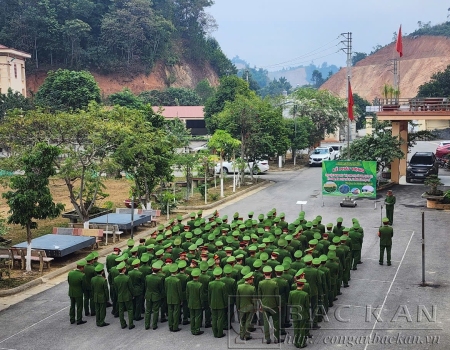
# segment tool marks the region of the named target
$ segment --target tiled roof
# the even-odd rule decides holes
[[[159,108],[163,108],[162,115],[166,118],[176,118],[199,119],[204,119],[204,106],[163,106],[159,107],[153,107],[154,112],[158,112]]]

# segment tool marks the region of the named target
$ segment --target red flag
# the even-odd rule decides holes
[[[403,52],[402,37],[401,24],[400,26],[397,38],[396,46],[396,50],[399,54],[401,58],[403,56]]]
[[[352,91],[350,82],[350,78],[348,81],[348,118],[352,121],[354,120],[353,111],[353,107],[354,103]]]

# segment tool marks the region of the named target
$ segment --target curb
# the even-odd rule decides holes
[[[0,290],[0,297],[10,296],[24,291],[28,289],[44,283],[48,280],[55,278],[76,268],[76,263],[74,262],[33,280],[12,289]],[[258,188],[271,183],[271,181],[265,180],[261,180],[263,181],[244,190],[234,194],[208,205],[187,207],[179,207],[178,210],[208,209],[234,199],[251,191]],[[99,257],[104,257],[113,252],[114,247],[123,248],[127,245],[127,240],[123,239],[119,244],[112,244],[99,251]],[[139,239],[147,236],[157,230],[156,226],[155,228],[151,228],[133,236],[133,239]],[[183,220],[189,218],[189,213],[182,216]]]

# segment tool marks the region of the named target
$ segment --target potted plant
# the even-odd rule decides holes
[[[427,208],[440,209],[450,209],[450,191],[444,192],[437,188],[443,184],[437,175],[431,175],[425,179],[424,184],[429,187],[429,190],[422,194],[422,198],[425,198],[427,201]]]
[[[400,106],[398,103],[398,98],[400,94],[400,90],[399,89],[395,89],[392,85],[386,84],[384,84],[384,85],[381,92],[384,98],[384,102],[382,106],[382,110],[385,111],[390,111],[397,110]]]

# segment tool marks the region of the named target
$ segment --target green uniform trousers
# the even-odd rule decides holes
[[[243,339],[249,336],[250,336],[250,334],[249,330],[254,313],[252,312],[240,312],[239,317],[240,315],[239,323],[240,321],[240,338]]]
[[[112,309],[111,314],[115,316],[113,317],[118,317],[119,313],[118,308],[118,300],[116,292],[114,287],[110,287],[110,294],[112,305]]]
[[[202,309],[189,309],[190,315],[190,319],[191,333],[194,335],[196,335],[200,332],[201,322]]]
[[[144,300],[143,295],[141,295],[133,297],[133,304],[134,316],[134,320],[139,320],[141,319],[141,315],[142,307]]]
[[[189,311],[188,304],[187,300],[183,300],[182,305],[182,318],[183,322],[189,321],[190,312]]]
[[[357,265],[358,263],[361,259],[361,250],[352,250],[352,257],[353,259],[352,268],[357,268]]]
[[[168,310],[168,318],[169,328],[171,331],[179,328],[180,313],[181,309],[181,305],[179,304],[167,304]]]
[[[78,322],[82,320],[83,302],[83,297],[77,297],[79,298],[71,297],[70,298],[70,308],[69,312],[70,320],[71,323]],[[75,316],[75,307],[76,309],[76,319]]]
[[[302,347],[305,345],[306,341],[306,326],[307,328],[306,320],[295,320],[293,321],[294,331],[294,345],[298,348]]]
[[[153,329],[154,328],[157,327],[158,318],[159,314],[159,310],[161,303],[161,301],[153,301],[149,299],[146,299],[145,314],[145,327],[147,330],[150,326],[151,323]],[[151,321],[151,319],[152,314],[153,315],[153,319]]]
[[[204,312],[205,323],[205,327],[211,327],[211,310],[208,304],[204,304],[202,307],[202,308]],[[202,314],[202,323],[203,321],[203,312]]]
[[[311,324],[311,328],[317,326],[318,320],[318,315],[317,317],[318,309],[318,295],[311,295],[310,298],[310,304],[311,314],[310,318]]]
[[[224,323],[225,309],[211,309],[212,323],[212,328],[214,337],[218,337],[222,335],[223,333]]]
[[[124,315],[125,311],[127,311],[128,315],[129,326],[133,325],[133,319],[134,315],[133,308],[133,304],[131,300],[130,301],[122,302],[118,302],[119,314],[119,316],[121,327],[125,327],[127,324],[125,320]]]
[[[85,314],[90,313],[92,314],[95,313],[95,307],[94,303],[93,294],[92,290],[85,290],[84,293],[84,306]]]
[[[393,223],[393,219],[394,209],[392,205],[392,208],[388,208],[388,206],[386,206],[386,216],[389,220],[391,226]]]
[[[263,308],[264,335],[266,340],[270,340],[270,326],[269,321],[270,316],[272,317],[274,329],[274,335],[277,339],[279,342],[280,338],[280,314],[278,308],[274,310],[268,310],[267,308]]]
[[[224,329],[230,329],[231,327],[231,321],[233,320],[234,316],[235,308],[235,304],[231,302],[227,308],[225,308],[224,323]]]
[[[380,258],[379,262],[382,263],[383,263],[384,257],[384,250],[386,250],[387,256],[387,263],[390,264],[391,262],[391,250],[392,246],[390,245],[380,245]]]
[[[167,303],[164,297],[161,302],[161,321],[165,319],[167,319],[168,309]]]
[[[106,302],[102,303],[95,302],[95,308],[96,324],[97,326],[101,326],[105,323],[106,311]]]

